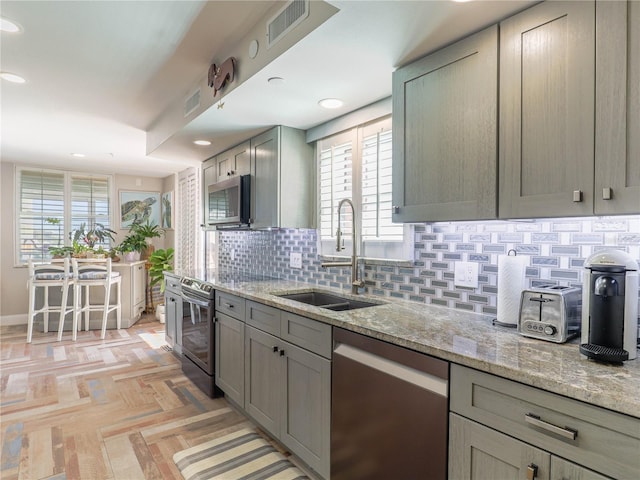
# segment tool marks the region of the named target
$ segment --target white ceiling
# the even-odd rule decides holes
[[[532,1],[509,1],[456,3],[448,1],[331,1],[340,11],[282,55],[224,97],[225,109],[210,108],[150,155],[146,155],[146,131],[171,104],[182,97],[206,72],[215,55],[231,49],[274,6],[272,1],[0,1],[0,15],[19,23],[24,31],[14,34],[1,32],[0,70],[21,74],[28,82],[21,85],[1,81],[0,87],[1,117],[0,160],[66,168],[163,177],[202,160],[216,151],[196,148],[190,142],[196,137],[206,136],[214,141],[213,150],[249,131],[279,124],[305,129],[391,95],[391,73],[399,66],[527,7]],[[318,99],[337,96],[346,102],[340,110],[325,110],[317,106]],[[265,82],[270,76],[284,77],[284,84],[276,87]],[[72,152],[86,153],[85,159],[71,157]]]

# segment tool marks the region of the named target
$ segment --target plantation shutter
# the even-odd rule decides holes
[[[191,270],[199,265],[200,255],[200,241],[201,235],[199,226],[201,222],[201,197],[199,169],[190,168],[179,173],[178,180],[176,214],[176,235],[175,268],[185,271]]]
[[[83,223],[89,229],[93,228],[96,224],[100,224],[107,228],[111,228],[110,223],[110,187],[108,177],[72,176],[71,185],[71,230],[77,230]],[[100,245],[106,248],[110,248],[109,239],[104,243],[96,243],[96,246]]]
[[[64,213],[65,194],[64,189],[65,179],[64,174],[60,173],[42,171],[22,170],[19,173],[19,224],[17,229],[18,237],[18,263],[24,263],[31,259],[37,262],[42,261],[49,257],[48,252],[48,246],[64,245],[64,233],[67,229],[65,224]]]

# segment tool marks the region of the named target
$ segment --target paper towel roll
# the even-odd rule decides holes
[[[527,257],[514,255],[501,255],[498,257],[497,304],[497,323],[508,326],[516,326],[518,321],[521,293],[525,286],[525,273]]]

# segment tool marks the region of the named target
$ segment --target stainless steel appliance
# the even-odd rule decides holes
[[[445,479],[447,475],[448,385],[448,363],[413,351],[334,327],[334,345],[332,374],[331,480]]]
[[[212,285],[184,276],[181,280],[181,290],[183,306],[182,329],[182,369],[186,376],[192,381],[204,392],[211,397],[215,397],[219,393],[215,386],[214,379],[215,370],[214,351],[215,346],[214,327],[215,299],[214,301],[215,290]]]
[[[581,318],[581,289],[577,287],[572,287],[552,285],[546,285],[536,288],[523,290],[521,296],[518,329],[519,333],[524,336],[541,339],[558,343],[562,343],[576,336],[580,332]]]
[[[242,175],[223,181],[212,184],[207,187],[207,223],[209,226],[235,224],[242,225],[250,223],[251,183],[251,175]]]
[[[587,258],[584,265],[582,329],[580,352],[587,357],[595,360],[616,363],[637,358],[638,300],[638,264],[629,254],[616,250],[604,250],[596,253]]]

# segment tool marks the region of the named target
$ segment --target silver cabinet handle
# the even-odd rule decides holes
[[[573,193],[573,202],[582,202],[582,191],[580,190],[574,190]]]
[[[527,467],[527,480],[534,480],[537,476],[538,470],[538,466],[532,463],[530,463]]]
[[[225,306],[230,309],[234,308],[234,305],[233,304],[225,303]]]
[[[579,431],[566,427],[560,427],[544,421],[538,416],[529,412],[528,414],[525,414],[525,421],[530,424],[540,428],[559,435],[563,437],[572,440],[576,440]]]
[[[613,195],[612,188],[610,187],[604,187],[602,193],[602,199],[605,200],[611,200]]]
[[[400,207],[398,206],[392,206],[393,213],[397,213],[396,214],[400,213]]]

